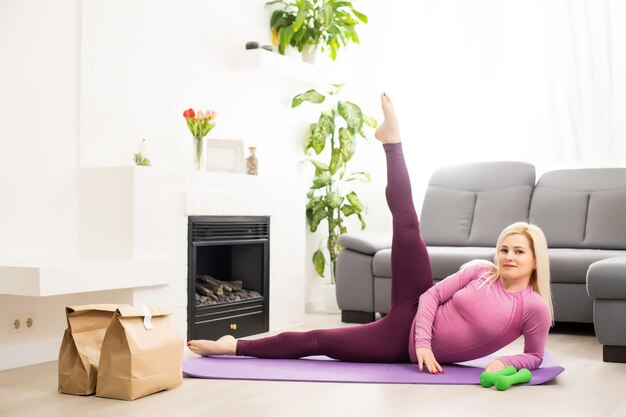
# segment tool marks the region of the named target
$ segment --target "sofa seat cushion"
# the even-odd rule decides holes
[[[493,261],[495,253],[495,249],[491,247],[457,247],[427,246],[434,280],[439,280],[457,272],[462,265],[474,259],[484,259]],[[374,255],[373,264],[373,272],[375,277],[380,278],[391,278],[391,249],[384,249],[379,251]]]
[[[610,258],[626,255],[626,251],[620,250],[575,249],[553,248],[548,249],[550,265],[551,277],[551,282],[586,284],[587,278],[587,272],[591,264],[598,261]]]

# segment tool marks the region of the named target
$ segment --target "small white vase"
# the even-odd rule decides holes
[[[284,52],[284,56],[294,59],[301,60],[302,58],[300,53],[297,48],[291,46],[287,46]]]

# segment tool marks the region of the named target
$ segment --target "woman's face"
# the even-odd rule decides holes
[[[531,248],[531,244],[529,238],[523,234],[510,234],[504,238],[498,252],[498,264],[500,275],[504,282],[505,287],[518,284],[525,287],[530,282],[530,278],[536,266],[535,256]]]

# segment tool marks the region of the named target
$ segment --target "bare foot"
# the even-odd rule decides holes
[[[201,356],[218,355],[236,355],[236,339],[232,336],[226,335],[215,341],[207,340],[190,340],[187,345],[192,352]]]
[[[375,137],[384,144],[387,143],[396,143],[401,142],[399,125],[391,99],[384,92],[381,96],[381,102],[384,118],[383,122],[378,127],[375,132]]]

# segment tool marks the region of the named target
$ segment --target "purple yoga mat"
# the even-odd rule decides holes
[[[215,357],[200,357],[186,360],[182,363],[184,376],[192,377],[218,379],[297,381],[324,382],[390,383],[401,384],[479,384],[479,377],[484,368],[494,357],[487,357],[458,364],[444,365],[444,374],[432,375],[427,372],[419,372],[416,364],[391,364],[357,363],[336,361],[323,356],[318,356],[301,359],[262,359],[247,357],[237,357],[217,356]],[[532,378],[528,385],[542,384],[554,378],[565,370],[546,354],[542,366],[532,371]]]

